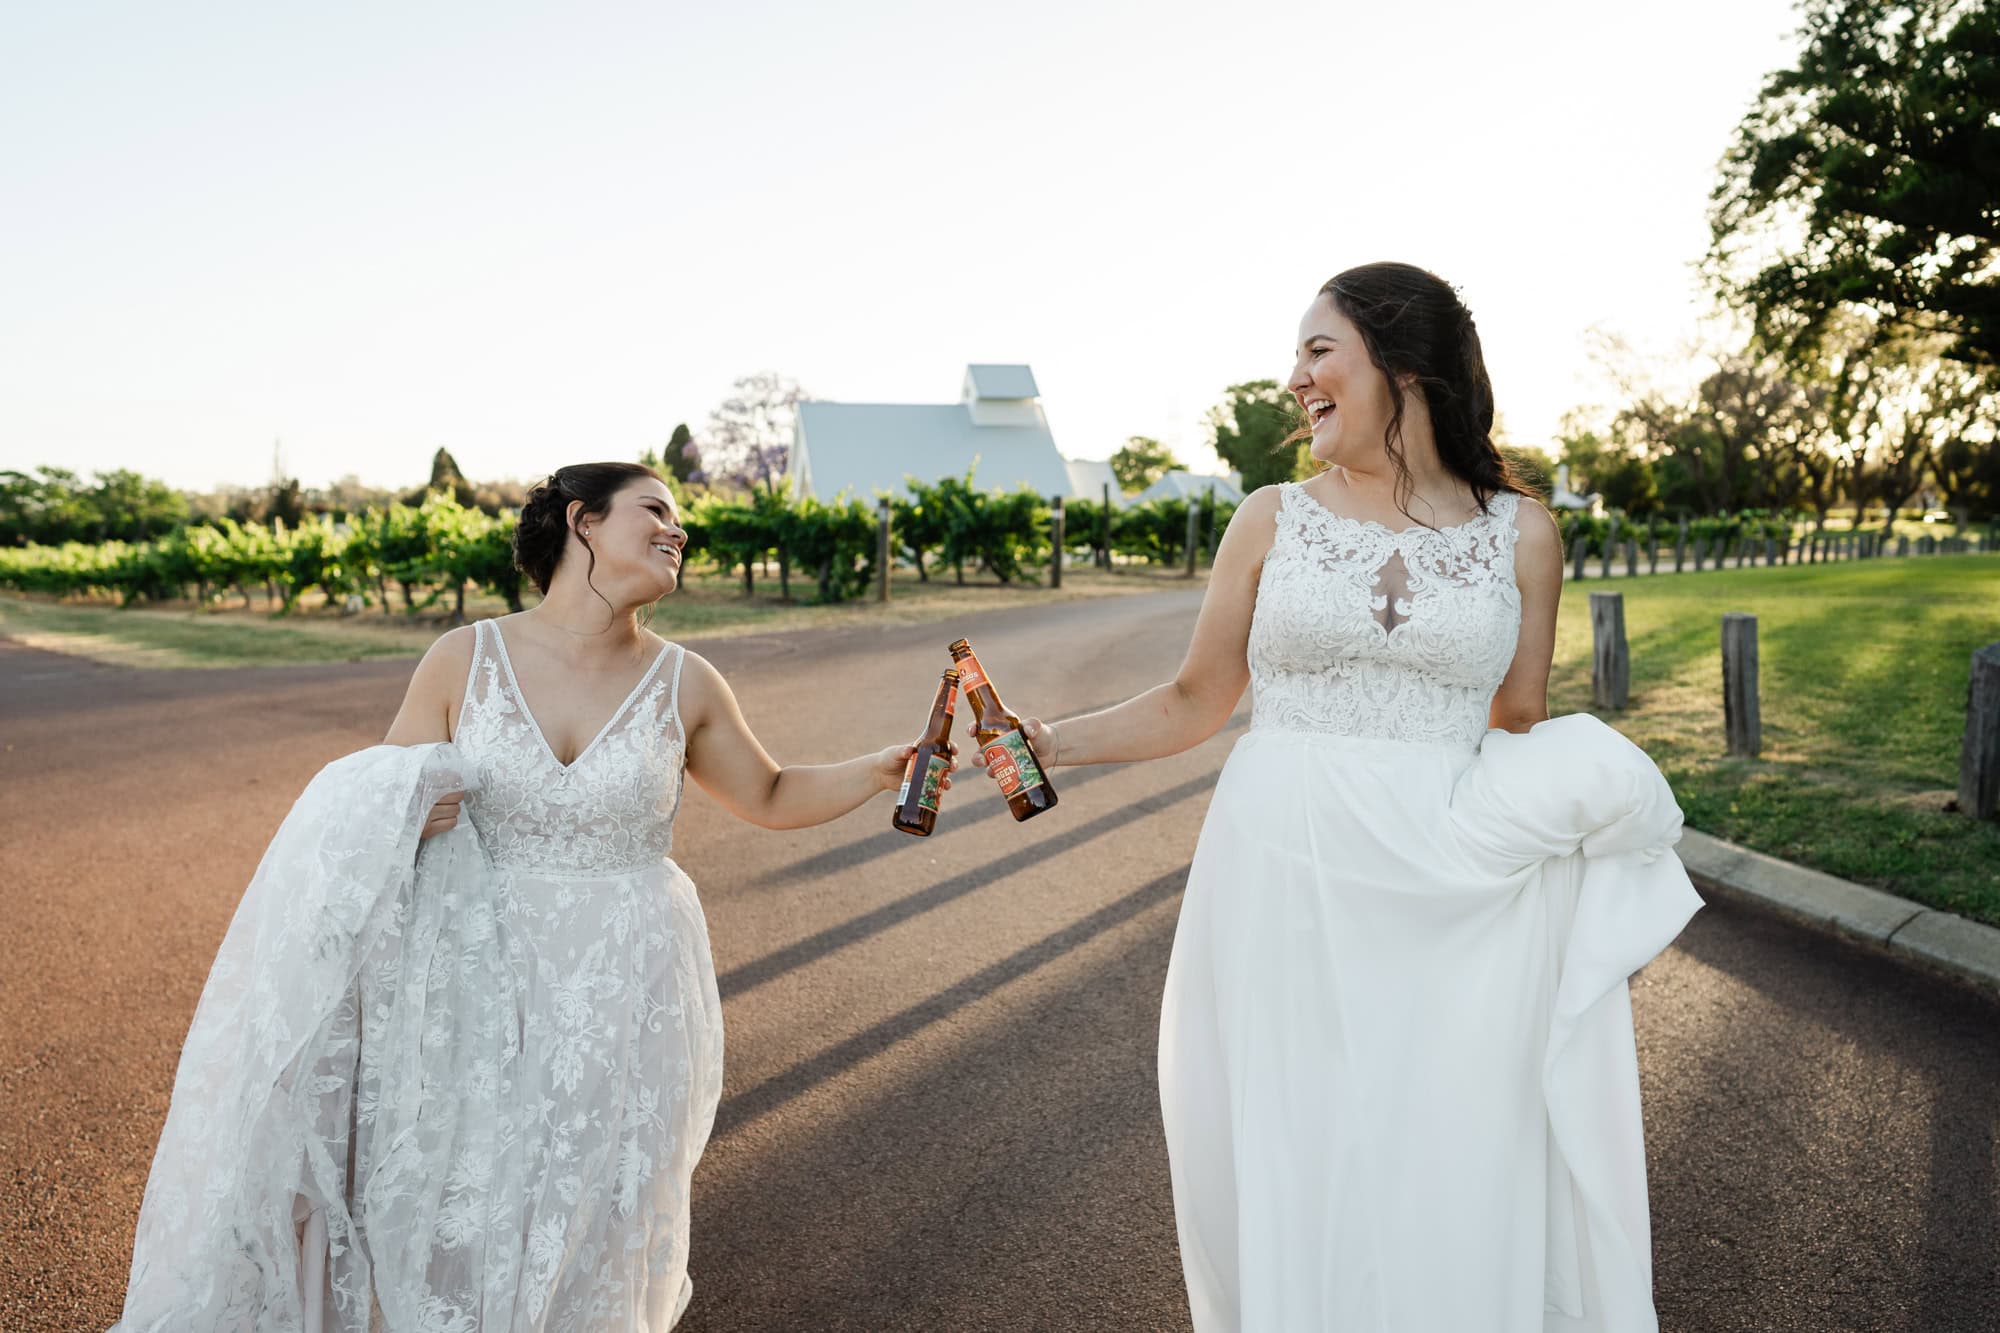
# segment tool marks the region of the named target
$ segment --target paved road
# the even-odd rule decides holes
[[[922,842],[888,831],[886,798],[834,826],[783,835],[736,826],[696,792],[685,806],[677,856],[703,887],[725,999],[729,1074],[716,1138],[696,1177],[695,1298],[686,1333],[756,1330],[1148,1330],[1186,1327],[1153,1077],[1156,1012],[1182,880],[1229,733],[1181,757],[1147,766],[1060,773],[1058,811],[1018,827],[983,781],[953,793],[938,837]],[[304,782],[327,759],[380,738],[409,671],[407,662],[149,675],[53,657],[0,642],[0,865],[10,943],[0,1000],[0,1328],[101,1329],[117,1312],[136,1208],[182,1035],[215,945],[263,845]],[[1651,1151],[1659,1305],[1667,1330],[2000,1330],[2000,1014],[1986,1002],[1751,914],[1713,906],[1635,984]],[[1189,594],[1171,593],[999,613],[951,625],[740,638],[704,648],[736,684],[752,722],[781,756],[813,761],[868,749],[918,728],[949,638],[970,633],[1014,705],[1058,715],[1124,697],[1177,663],[1195,608]]]

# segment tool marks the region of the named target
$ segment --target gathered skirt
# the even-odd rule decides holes
[[[1159,1073],[1182,1257],[1196,1329],[1267,1333],[1499,1333],[1653,1329],[1642,1129],[1626,976],[1666,946],[1700,903],[1669,848],[1679,833],[1679,810],[1650,760],[1593,717],[1543,722],[1527,736],[1493,731],[1479,749],[1254,728],[1230,754],[1204,825],[1179,919],[1163,1004]]]

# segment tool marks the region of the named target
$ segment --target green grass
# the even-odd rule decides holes
[[[1954,800],[1972,650],[2000,639],[2000,558],[1960,556],[1708,572],[1619,580],[1611,588],[1623,593],[1633,675],[1630,707],[1606,717],[1649,752],[1665,772],[1693,827],[1764,852],[2000,926],[2000,824],[1975,822],[1945,808]],[[1724,755],[1719,617],[1730,610],[1758,615],[1763,754],[1753,760]],[[1566,588],[1550,690],[1551,712],[1591,711],[1589,592],[1607,589],[1600,580]]]

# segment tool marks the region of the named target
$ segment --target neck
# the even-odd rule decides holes
[[[641,637],[636,606],[621,605],[617,596],[608,593],[602,598],[581,580],[556,579],[541,603],[524,614],[550,633],[551,638],[567,642],[578,656],[627,650]]]

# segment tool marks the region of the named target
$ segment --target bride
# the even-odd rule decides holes
[[[1259,489],[1239,507],[1222,542],[1186,658],[1174,679],[1115,708],[1027,730],[1051,764],[1117,763],[1179,752],[1215,734],[1254,683],[1253,724],[1226,761],[1191,866],[1163,998],[1159,1078],[1182,1260],[1195,1326],[1202,1333],[1511,1333],[1655,1329],[1637,1072],[1626,977],[1670,942],[1700,903],[1670,848],[1681,816],[1657,770],[1634,746],[1588,715],[1547,720],[1546,700],[1563,560],[1552,517],[1523,493],[1491,439],[1494,406],[1475,323],[1450,286],[1421,268],[1385,263],[1350,269],[1326,284],[1304,314],[1289,388],[1308,417],[1315,478]]]
[[[315,778],[276,836],[225,938],[190,1032],[139,1220],[121,1333],[199,1330],[469,1333],[618,1329],[665,1333],[688,1307],[689,1178],[709,1134],[721,1088],[721,1005],[695,885],[668,856],[684,770],[733,814],[768,828],[795,828],[831,820],[897,784],[915,747],[899,746],[830,766],[778,766],[751,733],[724,678],[705,660],[650,633],[637,612],[677,589],[687,537],[666,484],[642,465],[603,463],[562,467],[529,494],[514,539],[515,561],[545,595],[533,610],[449,632],[422,659],[384,744],[337,761]]]

